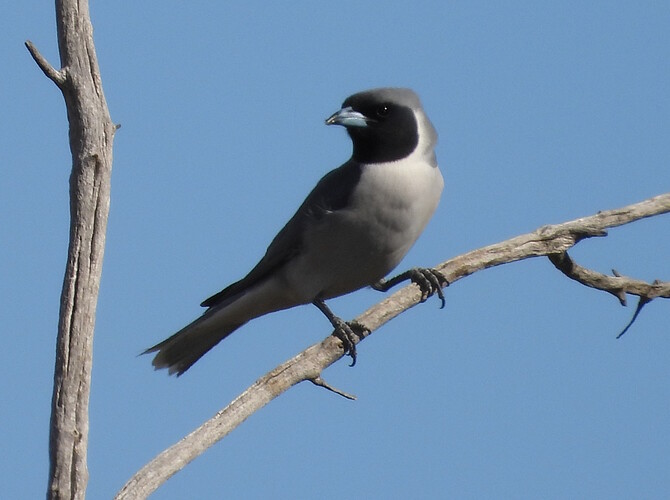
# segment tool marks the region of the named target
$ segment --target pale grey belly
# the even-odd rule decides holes
[[[386,213],[384,217],[374,213],[367,219],[352,218],[350,213],[340,212],[328,215],[325,222],[317,225],[306,235],[303,252],[286,269],[287,288],[301,301],[310,302],[317,298],[327,299],[354,291],[377,282],[395,268],[417,238],[411,229],[412,221],[401,210],[398,214]]]

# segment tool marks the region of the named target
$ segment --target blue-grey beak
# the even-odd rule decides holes
[[[325,122],[327,125],[331,125],[335,124],[344,126],[345,127],[366,127],[369,119],[359,112],[355,111],[350,107],[344,107],[329,117]]]

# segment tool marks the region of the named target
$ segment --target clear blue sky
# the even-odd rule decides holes
[[[92,15],[104,86],[113,119],[122,125],[116,136],[111,211],[96,331],[91,410],[89,498],[110,498],[141,465],[215,413],[262,374],[328,334],[329,324],[315,308],[306,306],[254,320],[225,341],[179,380],[151,370],[150,358],[136,355],[199,315],[199,301],[247,273],[320,176],[349,158],[350,144],[344,131],[322,123],[350,93],[376,86],[410,86],[418,92],[441,137],[437,153],[447,183],[442,202],[430,226],[400,267],[432,265],[463,252],[537,228],[632,203],[670,190],[670,5],[666,2],[445,2],[300,2],[168,2],[93,2]],[[435,299],[401,316],[360,345],[356,368],[343,359],[324,374],[330,383],[359,397],[354,403],[307,384],[297,387],[270,404],[164,485],[154,499],[205,498],[667,498],[670,488],[670,304],[659,300],[649,305],[623,340],[614,339],[633,313],[610,296],[569,282],[543,258],[478,273],[449,287],[444,311]],[[67,245],[69,155],[63,98],[32,62],[22,43],[30,38],[53,64],[58,62],[52,4],[30,0],[6,5],[0,31],[4,75],[1,83],[0,282],[2,320],[0,438],[4,452],[0,498],[41,498],[46,489],[48,423],[58,305]],[[608,238],[582,242],[571,254],[578,262],[605,273],[612,269],[642,279],[670,279],[670,218],[664,216],[611,231]],[[350,319],[382,297],[366,289],[330,303],[336,313]]]

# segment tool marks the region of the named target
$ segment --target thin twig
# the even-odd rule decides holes
[[[352,400],[356,400],[357,398],[356,396],[345,392],[338,389],[328,384],[322,377],[318,376],[309,380],[316,385],[324,388],[347,399]]]
[[[575,263],[566,252],[552,254],[548,256],[555,267],[568,277],[586,286],[605,291],[617,297],[622,306],[627,306],[626,294],[636,295],[640,297],[638,304],[631,320],[617,336],[619,338],[632,326],[644,306],[657,297],[670,298],[670,282],[663,282],[656,280],[652,283],[647,283],[643,281],[623,276],[618,272],[612,269],[614,276],[609,276],[586,268]]]
[[[66,81],[66,74],[64,70],[56,70],[42,55],[33,43],[29,40],[24,43],[32,57],[44,74],[60,88],[62,88]]]
[[[640,296],[638,304],[630,321],[624,328],[617,336],[616,338],[619,339],[626,333],[633,324],[644,306],[652,300],[648,298],[643,296]]]
[[[566,252],[549,255],[550,261],[564,274],[570,278],[586,286],[608,292],[615,296],[624,307],[626,303],[626,294],[636,295],[651,300],[658,297],[670,298],[670,282],[663,282],[656,280],[651,283],[624,276],[613,270],[614,276],[609,276],[583,267],[575,263]]]

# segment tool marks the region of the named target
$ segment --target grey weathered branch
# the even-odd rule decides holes
[[[50,472],[47,496],[52,499],[84,499],[88,479],[87,460],[88,428],[88,414],[93,335],[109,208],[113,137],[116,129],[111,120],[103,92],[93,39],[87,0],[56,0],[56,21],[61,70],[54,69],[30,41],[25,44],[39,67],[61,90],[65,100],[69,125],[69,140],[72,157],[72,169],[70,179],[70,235],[67,261],[59,315],[49,446]]]
[[[37,49],[32,42],[26,41],[26,46],[34,60],[46,76],[50,79],[60,88],[64,85],[66,80],[65,71],[60,71],[53,68]]]
[[[621,305],[626,306],[627,301],[626,294],[639,296],[638,304],[630,321],[616,338],[619,338],[625,334],[635,321],[643,307],[654,299],[659,297],[670,298],[670,282],[662,282],[658,280],[650,283],[623,276],[613,269],[613,277],[583,267],[575,263],[566,252],[558,254],[549,255],[550,261],[562,272],[570,278],[586,286],[608,292],[617,297]]]
[[[614,295],[625,307],[627,294],[636,295],[649,301],[657,297],[670,298],[670,282],[662,282],[658,280],[650,283],[624,276],[613,270],[613,277],[583,267],[575,263],[566,252],[558,254],[549,255],[549,259],[559,270],[572,279],[586,286],[605,291]]]
[[[124,486],[115,498],[118,500],[144,498],[201,453],[224,437],[256,411],[291,387],[303,381],[321,381],[321,372],[343,356],[341,342],[330,336],[321,342],[310,347],[263,376],[222,410],[177,443],[161,453],[136,473]],[[518,236],[502,242],[475,250],[451,259],[436,267],[452,283],[475,272],[488,268],[533,257],[562,254],[584,238],[606,235],[605,229],[630,223],[648,217],[670,212],[670,192],[623,208],[600,212],[595,215],[555,225],[544,226],[533,232]],[[420,302],[421,294],[416,286],[410,285],[390,296],[355,319],[370,329],[370,333],[403,312]]]
[[[315,378],[310,380],[314,385],[322,387],[349,400],[355,400],[357,399],[355,395],[347,393],[328,384],[320,375]]]

